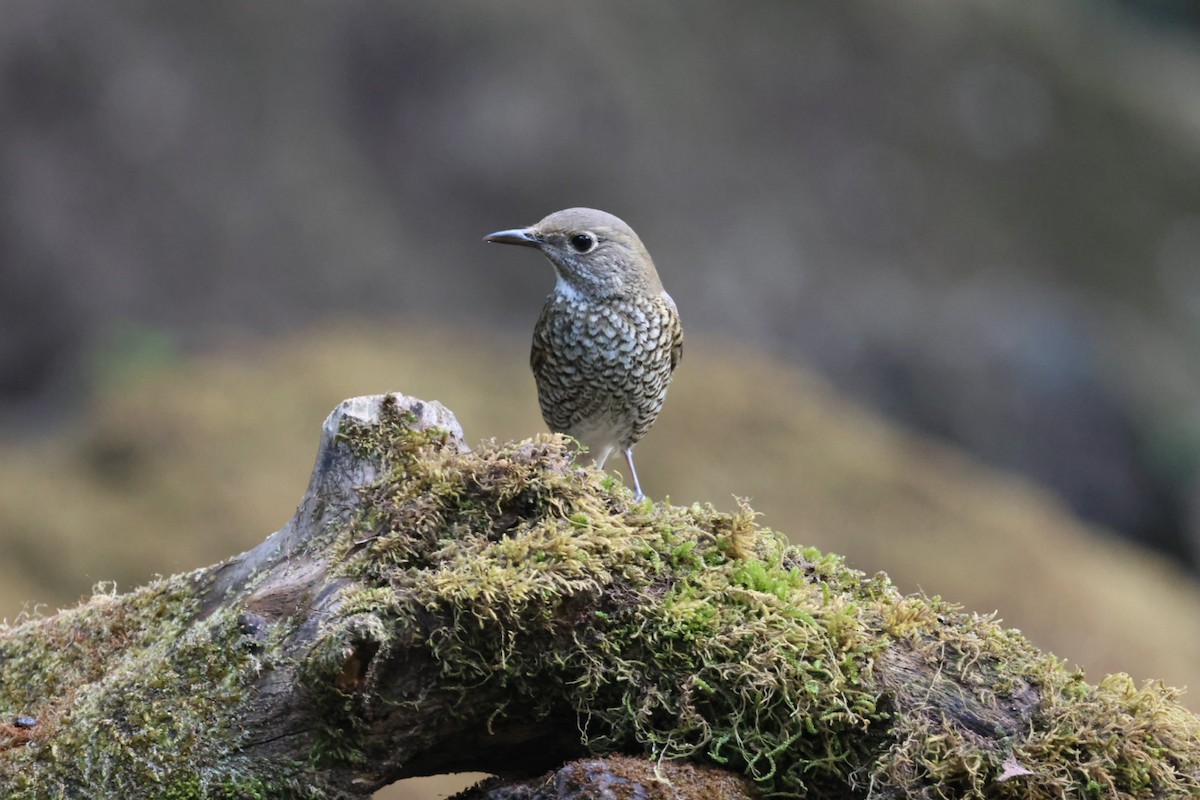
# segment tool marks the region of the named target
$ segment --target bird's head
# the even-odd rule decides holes
[[[555,291],[563,295],[595,299],[633,294],[662,292],[662,286],[651,258],[638,236],[625,222],[613,215],[591,208],[571,208],[551,214],[533,226],[496,232],[484,237],[487,242],[528,246],[540,250],[554,265],[558,279]]]

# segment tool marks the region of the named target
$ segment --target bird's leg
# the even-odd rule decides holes
[[[627,448],[623,451],[631,476],[635,490],[635,501],[639,501],[643,500],[645,496],[640,486],[640,483],[634,465],[632,453],[632,448]]]

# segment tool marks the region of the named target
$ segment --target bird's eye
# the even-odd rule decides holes
[[[572,235],[569,240],[572,247],[575,251],[582,254],[589,252],[596,246],[597,242],[595,236],[590,233],[583,232]]]

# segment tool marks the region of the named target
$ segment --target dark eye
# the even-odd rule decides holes
[[[583,232],[572,235],[569,240],[572,247],[578,253],[586,253],[592,250],[596,245],[596,237],[590,233]]]

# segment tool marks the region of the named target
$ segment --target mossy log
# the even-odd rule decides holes
[[[0,628],[0,796],[25,798],[360,798],[399,778],[467,769],[524,779],[577,757],[622,753],[639,757],[681,797],[773,795],[836,798],[1180,798],[1200,796],[1200,723],[1166,688],[1111,675],[1094,686],[1012,630],[933,598],[901,595],[883,575],[866,576],[758,525],[747,505],[735,513],[641,502],[606,473],[572,464],[568,443],[557,437],[467,450],[454,417],[438,404],[392,395],[346,400],[328,419],[310,487],[291,522],[255,549],[213,567],[162,579],[124,595],[101,591],[76,608]],[[557,770],[540,788],[478,789],[472,797],[583,797],[576,778],[627,763],[615,758]],[[709,765],[686,775],[677,759]]]

